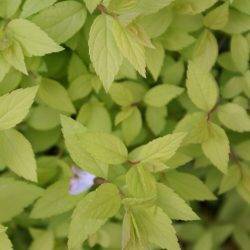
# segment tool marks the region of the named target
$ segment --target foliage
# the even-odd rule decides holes
[[[26,0],[0,0],[0,250],[60,250],[101,249],[118,250],[163,249],[174,250],[185,249],[204,250],[237,249],[248,250],[250,245],[250,115],[250,70],[249,66],[250,48],[250,7],[249,0]]]

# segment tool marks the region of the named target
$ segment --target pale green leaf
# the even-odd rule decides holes
[[[160,137],[152,141],[147,144],[137,148],[130,153],[129,155],[129,159],[133,162],[141,162],[141,163],[150,161],[155,160],[165,161],[169,159],[174,155],[176,151],[180,146],[182,142],[186,135],[186,133],[174,133],[161,137]]]
[[[29,250],[53,250],[54,248],[55,241],[54,236],[52,231],[48,230],[43,232],[37,237],[33,240],[30,246]]]
[[[37,181],[36,164],[33,151],[31,145],[27,139],[19,132],[13,129],[9,129],[11,130],[0,131],[0,152],[1,158],[6,165],[14,172],[18,175],[32,181]]]
[[[76,1],[62,1],[58,3],[45,9],[32,18],[32,21],[39,26],[53,39],[58,43],[62,43],[68,40],[80,30],[84,23],[87,15],[84,5]]]
[[[199,108],[205,111],[210,111],[215,105],[217,101],[218,95],[218,88],[215,80],[212,75],[208,72],[199,67],[201,66],[198,64],[190,61],[189,63],[187,76],[187,80],[186,82],[188,94],[193,103]]]
[[[103,1],[101,0],[82,0],[84,1],[86,6],[90,13],[91,13],[95,10],[98,5],[99,4]]]
[[[194,246],[194,250],[201,250],[199,249],[208,250],[212,250],[213,248],[213,242],[212,233],[208,231],[209,232],[207,232],[202,235],[201,236],[197,241]]]
[[[250,2],[247,0],[234,0],[232,4],[232,6],[241,12],[245,13],[249,15],[250,15]]]
[[[223,98],[230,99],[234,97],[239,95],[243,90],[243,85],[245,80],[243,76],[234,76],[236,77],[232,77],[223,87],[221,91],[221,96],[222,94]]]
[[[19,7],[22,2],[21,0],[1,0],[0,3],[0,16],[4,18],[9,18],[15,14]]]
[[[234,149],[237,155],[242,159],[248,161],[250,161],[250,153],[249,155],[250,149],[250,140],[245,140],[247,141],[244,141],[238,144],[234,147]]]
[[[116,115],[115,120],[115,124],[116,126],[123,121],[129,118],[130,115],[132,115],[134,109],[132,108],[134,107],[126,107],[124,108]]]
[[[10,93],[0,97],[0,130],[3,130],[8,129],[13,127],[19,123],[26,117],[33,102],[38,88],[36,87],[32,87],[30,88],[22,89],[14,90],[14,91]]]
[[[73,209],[83,196],[81,195],[70,195],[69,192],[69,180],[65,179],[67,180],[62,180],[54,183],[53,185],[49,186],[40,198],[35,204],[31,212],[31,217],[34,218],[45,218],[57,215],[64,213]]]
[[[7,61],[6,62],[1,54],[0,55],[0,82],[2,81],[8,72],[10,68],[10,66]]]
[[[184,200],[180,197],[171,189],[164,185],[158,182],[157,187],[157,193],[158,197],[157,198],[157,202],[158,206],[162,208],[165,213],[172,219],[178,220],[182,220],[186,221],[189,220],[195,220],[199,219],[199,218],[192,210]]]
[[[250,203],[250,170],[248,165],[242,164],[241,169],[241,180],[237,187],[237,191],[244,200],[248,203]]]
[[[36,25],[33,23],[27,20],[23,19],[15,19],[8,23],[7,30],[13,37],[13,38],[19,42],[24,50],[24,53],[28,55],[29,56],[41,56],[49,53],[61,51],[63,48],[55,43],[49,36]]]
[[[122,26],[118,21],[114,21],[113,24],[113,34],[115,38],[117,46],[118,46],[122,54],[135,68],[141,75],[145,77],[145,70],[146,66],[145,57],[145,50],[143,46],[138,40],[134,33]]]
[[[102,14],[96,18],[93,24],[92,24],[89,36],[89,49],[90,57],[96,72],[100,78],[103,83],[105,90],[108,91],[111,85],[114,80],[116,74],[117,74],[122,63],[122,56],[116,44],[116,42],[112,32],[114,23],[114,19],[108,15]]]
[[[185,200],[196,200],[200,201],[207,200],[215,200],[216,198],[214,195],[208,188],[200,179],[193,175],[185,173],[183,173],[175,171],[171,171],[166,174],[166,185],[170,187]]]
[[[42,78],[39,88],[38,93],[38,97],[46,104],[50,107],[63,112],[68,113],[70,114],[75,113],[75,109],[73,105],[65,88],[58,82],[54,80],[46,78]]]
[[[227,136],[224,130],[217,125],[213,123],[209,123],[209,129],[208,127],[209,133],[209,137],[206,141],[202,143],[202,149],[205,155],[213,164],[216,167],[225,174],[227,172],[229,157],[230,148],[229,147],[229,141]]]
[[[144,98],[144,102],[149,105],[155,107],[161,107],[166,105],[172,100],[178,96],[183,92],[183,88],[170,84],[160,84],[162,85],[157,85],[157,86],[150,89],[146,94]]]
[[[13,248],[12,249],[12,244],[8,237],[8,236],[5,231],[6,229],[2,226],[0,224],[0,249],[7,250],[12,250]]]
[[[218,112],[218,117],[221,123],[228,128],[235,131],[239,132],[243,132],[250,131],[250,118],[245,109],[238,105],[239,104],[232,103],[228,103],[219,107]]]
[[[10,220],[15,216],[19,214],[23,211],[23,209],[29,205],[42,194],[43,190],[40,187],[20,181],[9,178],[1,178],[0,183],[0,200],[1,204],[0,209],[0,222],[6,222]]]

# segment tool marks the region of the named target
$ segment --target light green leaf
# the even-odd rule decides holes
[[[164,48],[160,42],[153,42],[153,44],[155,48],[146,48],[145,54],[146,56],[146,64],[155,81],[157,80],[159,76],[163,65],[165,54]]]
[[[34,239],[30,246],[29,250],[45,250],[43,249],[49,250],[53,250],[54,248],[55,241],[54,236],[52,231],[49,230],[47,231],[42,232],[39,236]]]
[[[50,186],[46,190],[40,198],[35,204],[31,212],[31,217],[34,218],[45,218],[61,214],[66,212],[69,211],[74,208],[77,203],[82,199],[83,195],[70,195],[69,192],[69,180],[65,179],[67,180],[61,180],[56,182]]]
[[[217,41],[214,35],[210,31],[206,30],[201,34],[201,35],[197,41],[194,49],[193,56],[193,61],[200,67],[205,71],[209,72],[215,63],[217,59],[218,53],[218,46]]]
[[[185,173],[183,173],[175,171],[171,171],[166,174],[166,184],[171,188],[184,199],[187,200],[196,200],[200,201],[207,200],[215,200],[216,198],[214,195],[202,181],[198,178],[193,175]]]
[[[0,209],[0,222],[6,222],[13,218],[15,216],[21,213],[23,209],[29,205],[42,194],[43,190],[40,187],[20,181],[9,178],[5,178],[1,177],[0,182],[0,200],[1,204]]]
[[[250,203],[250,170],[248,165],[242,164],[241,169],[241,180],[237,187],[237,191],[244,200],[248,203]]]
[[[234,97],[239,95],[243,90],[243,84],[245,80],[243,76],[234,76],[236,77],[232,77],[223,87],[221,91],[223,98],[230,99]]]
[[[84,143],[83,142],[84,138],[83,136],[86,132],[87,130],[81,123],[77,122],[72,119],[65,116],[61,117],[62,130],[65,141],[66,146],[68,151],[69,151],[71,157],[76,164],[81,168],[97,176],[106,178],[108,169],[106,164],[103,163],[98,161],[87,151]]]
[[[232,6],[241,12],[245,13],[249,15],[250,15],[250,2],[247,0],[234,0],[232,4]]]
[[[132,151],[129,155],[129,157],[130,161],[135,162],[148,162],[154,160],[165,161],[169,159],[174,155],[176,151],[180,146],[182,142],[186,135],[186,133],[175,133],[160,137],[152,141],[145,145],[139,147]]]
[[[221,123],[228,128],[235,131],[239,132],[243,132],[250,131],[250,118],[245,109],[238,105],[239,104],[232,103],[228,103],[219,107],[218,112],[218,117]]]
[[[130,115],[132,115],[134,109],[132,109],[134,108],[130,106],[128,107],[123,108],[116,116],[115,119],[115,124],[116,126],[123,121],[129,118]]]
[[[62,50],[63,48],[55,43],[48,35],[37,26],[33,23],[27,20],[23,19],[15,19],[8,23],[7,30],[13,37],[15,40],[19,42],[24,50],[24,53],[28,55],[29,56],[40,56],[54,52],[57,52]]]
[[[91,13],[95,10],[98,5],[99,4],[103,1],[101,0],[82,0],[85,2],[86,6],[90,13]]]
[[[87,238],[89,236],[96,232],[107,220],[109,218],[115,215],[118,211],[120,207],[121,201],[118,189],[112,184],[102,184],[99,188],[85,196],[78,204],[72,215],[72,219],[69,230],[69,239],[68,246],[70,250],[76,249],[82,245],[82,244]]]
[[[247,141],[244,141],[238,144],[234,147],[234,149],[237,155],[242,159],[248,161],[250,161],[250,157],[249,153],[250,149],[250,140],[245,140]]]
[[[71,114],[75,113],[75,109],[73,105],[65,88],[58,82],[54,80],[46,78],[42,78],[39,88],[38,93],[38,97],[46,104],[52,108],[53,108],[60,111]]]
[[[227,174],[223,176],[220,186],[219,193],[221,194],[226,192],[232,189],[237,186],[237,185],[240,181],[241,177],[241,173],[240,166],[235,164],[229,166]]]
[[[208,231],[209,232],[207,232],[202,235],[201,236],[197,241],[194,246],[194,250],[201,250],[199,249],[208,250],[212,250],[213,248],[213,242],[212,233]]]
[[[126,183],[129,195],[131,195],[135,198],[156,198],[156,182],[153,176],[149,171],[145,169],[143,165],[139,165],[137,166],[129,168],[131,169],[127,172],[126,177]]]
[[[117,46],[118,46],[122,54],[135,68],[144,78],[146,73],[145,70],[146,66],[145,57],[145,50],[143,46],[138,40],[134,33],[133,33],[128,29],[127,28],[122,26],[118,21],[114,21],[113,24],[113,34],[115,38]]]
[[[2,81],[8,72],[10,68],[10,66],[6,60],[5,61],[3,57],[0,53],[0,82]]]
[[[202,149],[205,155],[214,165],[216,167],[225,174],[227,172],[229,157],[230,148],[229,147],[229,141],[227,136],[224,130],[217,125],[213,123],[209,123],[208,127],[209,133],[209,139],[202,143]]]
[[[0,154],[3,161],[12,171],[28,180],[37,181],[36,164],[33,151],[31,145],[27,139],[19,132],[13,129],[9,129],[11,130],[0,131]]]
[[[123,138],[126,144],[126,145],[130,145],[135,139],[139,134],[141,130],[142,126],[142,118],[140,110],[136,107],[132,107],[132,112],[127,119],[123,120],[121,125],[122,133]]]
[[[4,18],[9,18],[15,14],[19,7],[22,2],[21,0],[1,0],[0,3],[0,16]]]
[[[122,57],[121,53],[118,48],[112,31],[114,23],[114,19],[108,15],[102,14],[96,18],[93,24],[92,24],[89,36],[89,49],[90,57],[96,72],[100,78],[103,83],[105,90],[108,91],[111,85],[114,80],[116,74],[117,74],[122,63]]]
[[[32,15],[37,13],[42,10],[54,4],[58,0],[42,0],[44,1],[36,0],[26,0],[23,5],[22,8],[21,16],[22,18],[26,18]]]
[[[245,73],[248,68],[249,58],[249,46],[246,38],[242,35],[233,35],[231,41],[231,53],[232,59],[234,63],[236,68],[242,73]]]
[[[144,102],[149,105],[155,107],[161,107],[166,105],[172,100],[178,96],[183,92],[183,88],[170,84],[160,84],[162,85],[157,85],[157,86],[150,89],[146,94],[144,98]]]
[[[208,72],[200,68],[200,67],[201,66],[196,63],[190,61],[189,63],[187,76],[187,80],[186,82],[188,94],[193,103],[199,108],[205,111],[210,111],[215,105],[217,101],[218,95],[218,88],[215,80],[212,75]]]
[[[21,89],[15,90],[10,93],[0,97],[0,130],[3,130],[11,128],[22,121],[27,115],[32,104],[34,100],[38,88],[36,87],[29,87],[31,88]]]
[[[12,244],[8,237],[8,236],[5,231],[6,229],[2,226],[0,224],[0,249],[8,250],[12,250],[13,248],[12,249]]]
[[[45,9],[32,18],[32,22],[33,22],[39,26],[54,40],[59,43],[63,43],[69,39],[79,31],[83,25],[85,21],[87,14],[83,4],[76,1],[62,1],[58,3]]]
[[[229,15],[229,6],[227,2],[219,6],[212,10],[207,14],[206,15],[203,20],[204,25],[209,28],[212,29],[216,30],[224,28],[228,21]]]
[[[192,210],[184,200],[180,197],[171,189],[164,185],[158,182],[157,187],[157,193],[158,197],[157,198],[157,202],[158,206],[162,208],[165,213],[172,219],[178,220],[182,220],[186,221],[189,220],[195,220],[199,219],[199,218]]]

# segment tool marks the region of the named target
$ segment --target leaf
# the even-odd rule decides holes
[[[230,50],[231,48],[231,53],[232,59],[234,63],[236,68],[242,73],[244,73],[246,72],[248,68],[249,56],[249,46],[247,40],[244,36],[240,35],[233,35],[231,41],[231,45]]]
[[[160,85],[159,85],[150,89],[146,94],[144,98],[144,102],[149,105],[155,107],[161,107],[167,105],[170,101],[178,96],[183,92],[183,88],[169,84],[162,84]]]
[[[113,184],[102,184],[99,188],[85,196],[78,204],[72,215],[72,219],[69,230],[69,236],[68,246],[70,250],[81,246],[88,236],[96,232],[107,220],[109,218],[115,215],[118,211],[120,207],[121,201],[118,190]]]
[[[9,66],[8,62],[6,62],[1,54],[0,55],[0,82],[2,81],[8,72],[10,68],[10,64]]]
[[[247,114],[246,110],[237,104],[233,103],[228,103],[219,107],[218,112],[218,117],[221,123],[228,128],[235,131],[239,132],[243,132],[250,131],[250,119],[248,114]]]
[[[5,231],[6,229],[2,226],[0,224],[0,249],[8,250],[12,250],[13,248],[12,249],[12,244],[8,237],[8,236]]]
[[[204,249],[205,250],[212,250],[213,245],[213,241],[212,234],[211,232],[207,232],[202,235],[201,236],[199,240],[198,238],[198,240],[194,246],[194,250]]]
[[[215,63],[217,59],[218,55],[218,46],[217,41],[214,35],[210,31],[206,30],[201,34],[201,35],[197,41],[194,49],[193,56],[193,61],[198,65],[205,71],[209,72]]]
[[[144,169],[144,166],[140,165],[133,167],[127,172],[126,177],[126,183],[129,195],[131,195],[135,198],[156,198],[156,182],[154,178],[148,170]]]
[[[36,164],[33,151],[31,145],[27,139],[19,132],[13,129],[9,129],[11,130],[0,131],[0,152],[1,158],[6,165],[14,172],[18,175],[25,178],[25,179],[33,181],[37,181]]]
[[[132,115],[134,109],[132,108],[134,107],[129,107],[131,106],[123,108],[116,116],[115,119],[115,124],[116,126],[122,122],[123,121],[129,118],[130,115]]]
[[[61,1],[52,6],[45,9],[32,18],[32,22],[36,24],[42,29],[54,40],[58,43],[62,43],[65,42],[78,32],[84,24],[87,14],[83,4],[76,1]]]
[[[169,134],[163,137],[160,137],[152,141],[145,145],[139,147],[132,151],[129,155],[129,157],[130,161],[135,162],[148,162],[154,160],[165,161],[169,159],[174,155],[176,151],[180,146],[183,140],[186,135],[186,133],[172,133],[174,134]]]
[[[118,21],[114,21],[113,24],[113,34],[115,38],[116,43],[122,54],[134,67],[144,78],[146,73],[145,70],[146,66],[145,57],[145,50],[143,46],[138,41],[135,35],[131,31],[126,29],[126,27],[123,27]]]
[[[250,161],[250,157],[249,153],[250,147],[250,140],[245,140],[247,141],[244,141],[236,145],[235,145],[234,149],[237,155],[242,159],[246,161]]]
[[[13,37],[13,38],[19,42],[24,50],[24,53],[28,55],[29,56],[40,56],[54,52],[57,52],[62,50],[63,48],[55,43],[48,35],[37,26],[33,23],[25,19],[14,19],[10,22],[8,23],[7,30]]]
[[[234,164],[230,166],[229,166],[227,174],[223,176],[220,186],[219,193],[221,194],[226,192],[232,189],[237,186],[237,185],[240,181],[241,177],[241,173],[240,166]]]
[[[31,88],[21,89],[15,90],[10,93],[0,97],[0,130],[3,130],[8,129],[13,127],[19,123],[26,117],[33,102],[38,89],[37,87],[29,87]]]
[[[94,13],[93,12],[96,8],[98,5],[99,4],[103,1],[101,0],[84,0],[85,3],[87,8],[88,9],[90,13]]]
[[[249,183],[250,177],[250,173],[249,166],[244,164],[244,166],[242,163],[241,170],[241,180],[237,187],[237,191],[242,198],[248,203],[250,203],[250,187]]]
[[[115,39],[112,32],[114,22],[113,18],[107,15],[103,14],[96,18],[93,24],[92,24],[89,36],[89,51],[91,60],[95,69],[95,70],[103,83],[105,90],[108,91],[114,79],[117,74],[122,63],[122,56],[116,44]]]
[[[229,79],[229,80],[223,87],[221,91],[223,98],[230,99],[234,97],[239,95],[243,90],[243,86],[244,78],[243,76],[236,76]]]
[[[210,133],[208,140],[202,143],[202,148],[203,152],[208,159],[212,162],[214,166],[224,173],[228,172],[227,171],[229,158],[230,147],[229,149],[229,141],[227,136],[224,130],[215,124],[211,123],[209,123],[209,135]]]
[[[187,91],[190,98],[195,105],[199,108],[205,111],[210,111],[215,105],[217,101],[218,95],[218,88],[216,83],[214,79],[210,73],[205,71],[204,70],[200,68],[198,64],[190,61],[189,63],[187,77],[186,86],[187,84]]]
[[[130,145],[136,138],[139,134],[142,128],[142,118],[140,110],[136,107],[132,107],[132,114],[126,119],[122,121],[121,129],[123,138],[126,144],[126,145]]]
[[[9,18],[15,14],[19,7],[22,2],[21,0],[1,0],[0,5],[0,16],[4,18]]]
[[[73,209],[83,196],[81,195],[70,195],[69,192],[69,180],[60,180],[49,186],[43,194],[38,200],[35,204],[31,212],[31,217],[36,219],[40,218],[45,218],[57,215],[64,213]]]
[[[234,0],[232,4],[232,6],[241,12],[245,13],[249,15],[250,15],[250,5],[249,1],[245,0]]]
[[[46,78],[42,78],[38,92],[38,97],[46,104],[50,107],[63,112],[71,114],[75,113],[75,109],[73,105],[65,88],[58,82],[54,80]]]
[[[224,28],[228,21],[229,15],[229,6],[227,2],[219,6],[212,10],[207,14],[206,15],[203,20],[204,25],[209,28],[212,29],[216,30]]]
[[[1,177],[0,182],[0,200],[1,204],[0,211],[0,222],[6,222],[10,220],[14,217],[22,212],[24,208],[31,204],[36,199],[41,195],[43,191],[40,187],[10,178],[5,178]]]
[[[86,147],[84,143],[83,142],[84,138],[83,136],[86,132],[87,130],[81,123],[77,122],[72,119],[65,116],[61,116],[62,131],[67,149],[69,152],[71,157],[76,164],[81,168],[97,176],[106,178],[107,176],[108,168],[107,170],[107,165],[101,162],[96,160],[86,149]]]
[[[216,198],[214,195],[203,182],[200,181],[200,179],[191,174],[183,173],[175,171],[172,171],[167,173],[166,178],[166,184],[171,188],[184,199],[187,200],[196,200],[200,201],[207,200],[215,200]]]
[[[52,231],[49,230],[49,231],[42,232],[40,236],[39,234],[39,237],[35,238],[31,244],[29,250],[42,250],[44,249],[48,250],[52,250],[54,249],[55,239]]]
[[[183,221],[192,220],[196,220],[200,218],[192,211],[192,210],[184,200],[180,197],[171,189],[164,185],[158,182],[157,187],[157,196],[158,194],[157,201],[157,205],[162,208],[165,213],[172,219],[179,220],[185,220]]]
[[[46,0],[42,1],[36,0],[26,0],[23,5],[21,15],[22,18],[26,18],[32,15],[37,13],[42,10],[54,4],[58,0]]]
[[[8,63],[16,69],[27,75],[28,73],[25,65],[23,52],[21,47],[18,42],[14,42],[13,44],[2,52],[4,58],[7,62]]]

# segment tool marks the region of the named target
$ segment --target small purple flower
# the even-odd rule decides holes
[[[69,193],[72,195],[77,195],[87,190],[94,184],[94,179],[97,177],[85,171],[75,166],[74,166],[71,168],[73,175],[70,180],[70,182]]]

